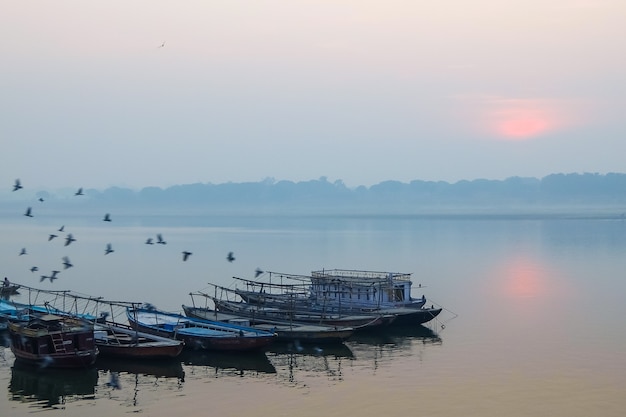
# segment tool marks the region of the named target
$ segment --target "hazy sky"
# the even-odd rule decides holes
[[[387,180],[420,180],[501,179],[513,176],[541,177],[556,172],[626,172],[626,2],[622,0],[458,0],[438,1],[297,0],[99,1],[0,1],[0,176],[8,189],[16,178],[33,187],[167,186],[179,183],[278,180],[342,179],[348,186],[370,185]]]

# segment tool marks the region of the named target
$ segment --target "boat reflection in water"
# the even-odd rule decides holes
[[[294,343],[273,343],[267,350],[267,355],[279,371],[278,372],[281,376],[286,375],[289,384],[307,384],[306,380],[317,375],[325,375],[332,380],[343,380],[343,376],[342,365],[344,360],[350,361],[355,359],[353,352],[347,345],[343,343],[318,345],[320,346],[306,344]]]
[[[202,373],[201,370],[211,369],[215,377],[230,375],[247,376],[252,376],[256,374],[275,374],[276,370],[264,352],[259,351],[241,352],[199,351],[195,351],[185,348],[179,357],[189,374],[196,375]]]
[[[410,349],[413,344],[417,342],[424,344],[442,344],[442,339],[432,328],[422,325],[398,325],[391,326],[376,332],[360,332],[352,336],[349,340],[351,345],[359,344],[379,346],[382,345],[404,349]]]
[[[98,383],[98,370],[94,367],[79,369],[65,369],[43,368],[23,364],[16,361],[11,369],[12,373],[9,388],[9,395],[11,400],[26,403],[32,403],[32,407],[49,408],[64,408],[64,404],[70,402],[95,399],[95,387]]]
[[[116,372],[149,376],[153,376],[159,378],[177,378],[184,382],[184,377],[185,373],[182,366],[181,362],[178,358],[146,360],[140,360],[120,358],[106,357],[103,356],[98,358],[96,365],[99,371],[112,373]]]

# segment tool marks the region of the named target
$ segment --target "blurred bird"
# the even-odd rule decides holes
[[[111,222],[110,214],[108,213],[107,212],[104,216],[103,221],[107,222]]]
[[[16,191],[22,188],[23,188],[19,179],[16,179],[13,187],[13,191]]]
[[[188,258],[191,254],[192,256],[192,253],[187,251],[184,251],[182,252],[183,256],[183,261],[187,261]]]
[[[165,44],[165,42],[164,42],[157,48],[163,48]]]
[[[29,217],[33,217],[32,212],[31,206],[30,208],[29,206],[24,214],[25,216]]]
[[[22,248],[19,254],[20,256],[25,255],[27,254],[26,249],[27,248]]]
[[[65,245],[63,246],[67,246],[69,245],[76,240],[71,233],[69,233],[66,238]]]
[[[63,264],[65,269],[67,269],[73,266],[74,265],[70,262],[69,257],[65,256],[63,258]]]
[[[112,246],[109,242],[109,244],[107,244],[107,246],[105,250],[105,255],[109,254],[110,253],[114,252],[113,248],[112,250]]]
[[[48,240],[49,241],[50,241],[58,236],[54,234],[50,234]]]
[[[31,273],[37,271],[38,271],[38,267],[36,266],[34,266],[30,268]]]
[[[162,236],[161,234],[157,234],[157,243],[160,244],[166,244],[167,242],[163,240]]]
[[[152,238],[148,238],[145,243],[146,244],[151,245],[155,244],[153,242],[153,239]]]
[[[83,189],[82,187],[80,188],[76,191],[74,195],[77,196],[85,195],[83,193]]]
[[[59,232],[63,232],[64,230],[64,225],[62,225],[58,230]]]
[[[227,260],[230,262],[232,262],[236,259],[235,258],[233,254],[233,252],[229,252],[227,256]]]
[[[55,276],[61,271],[55,270],[54,271],[53,269],[52,274],[50,278],[52,282],[53,279],[57,279],[59,277]]]
[[[258,267],[255,271],[255,278],[257,278],[262,274],[265,272],[259,268]]]
[[[43,202],[44,202],[44,199],[40,197],[38,200],[38,201]]]

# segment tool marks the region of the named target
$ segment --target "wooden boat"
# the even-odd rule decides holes
[[[238,325],[216,321],[202,320],[188,317],[179,314],[160,311],[152,307],[147,308],[128,308],[126,317],[133,328],[143,332],[178,340],[183,340],[187,348],[199,350],[209,350],[242,351],[260,349],[272,343],[276,337],[275,333]]]
[[[76,317],[47,314],[34,314],[32,318],[26,323],[9,322],[8,328],[11,345],[11,349],[15,356],[16,360],[44,367],[65,368],[79,368],[93,365],[99,352],[94,339],[94,327],[92,323]]]
[[[274,321],[280,321],[288,323],[313,324],[329,326],[346,327],[350,327],[356,330],[391,324],[395,319],[395,315],[374,314],[370,315],[345,315],[339,314],[300,310],[289,310],[289,309],[250,304],[242,301],[230,301],[214,298],[215,307],[218,311],[237,315],[251,319],[260,319]]]
[[[4,296],[2,297],[19,294],[19,291],[20,285],[16,284],[11,284],[7,286],[3,285],[0,286],[0,296]]]
[[[334,269],[330,270],[313,271],[310,276],[275,273],[270,273],[270,279],[274,274],[274,282],[267,283],[236,278],[246,283],[247,290],[236,290],[237,294],[248,303],[288,310],[334,313],[338,314],[347,313],[395,315],[394,324],[423,324],[435,318],[443,309],[433,307],[425,309],[426,297],[411,298],[411,274],[386,272]]]
[[[182,305],[186,316],[203,319],[216,320],[224,322],[244,324],[259,329],[273,332],[277,334],[276,341],[298,341],[301,343],[325,344],[330,343],[340,343],[347,339],[354,333],[354,329],[350,327],[322,326],[313,324],[288,322],[276,320],[269,320],[256,317],[254,318],[247,318],[242,316],[220,312],[213,309]]]
[[[412,282],[410,273],[400,273],[336,269],[330,270],[313,271],[310,276],[269,272],[269,282],[255,281],[234,277],[246,284],[246,290],[239,289],[235,290],[245,302],[275,306],[288,306],[292,308],[304,308],[329,312],[362,313],[399,308],[422,308],[426,303],[425,295],[419,298],[411,297]]]
[[[176,357],[182,352],[184,342],[140,332],[130,327],[125,320],[126,308],[141,305],[137,303],[117,301],[108,301],[98,297],[93,297],[75,294],[70,291],[52,291],[36,289],[24,286],[35,299],[45,298],[43,305],[28,305],[15,302],[0,302],[0,314],[4,311],[10,311],[15,314],[20,311],[32,311],[42,314],[52,314],[60,316],[75,316],[93,323],[95,343],[101,355],[108,356],[125,357],[131,359],[146,359]],[[124,323],[113,320],[107,320],[107,316],[116,317],[124,315]]]
[[[138,359],[172,358],[178,356],[183,350],[184,342],[138,331],[129,326],[125,326],[121,324],[105,323],[96,323],[94,332],[95,342],[100,352],[100,356],[111,356]]]

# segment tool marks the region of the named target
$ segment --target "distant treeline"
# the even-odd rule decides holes
[[[146,205],[156,208],[169,208],[194,206],[201,207],[273,208],[306,207],[313,209],[339,210],[343,208],[383,211],[391,211],[448,206],[529,206],[556,205],[613,206],[626,204],[626,174],[612,173],[603,175],[588,173],[552,174],[540,179],[532,178],[512,177],[504,180],[477,179],[454,182],[416,180],[406,183],[395,181],[385,181],[369,187],[363,186],[349,188],[340,180],[329,182],[325,176],[315,180],[297,182],[268,179],[258,182],[212,184],[200,183],[173,186],[168,188],[148,187],[138,190],[116,187],[100,190],[86,188],[84,197],[73,198],[44,192],[37,193],[40,197],[99,204],[133,206],[138,207]]]

